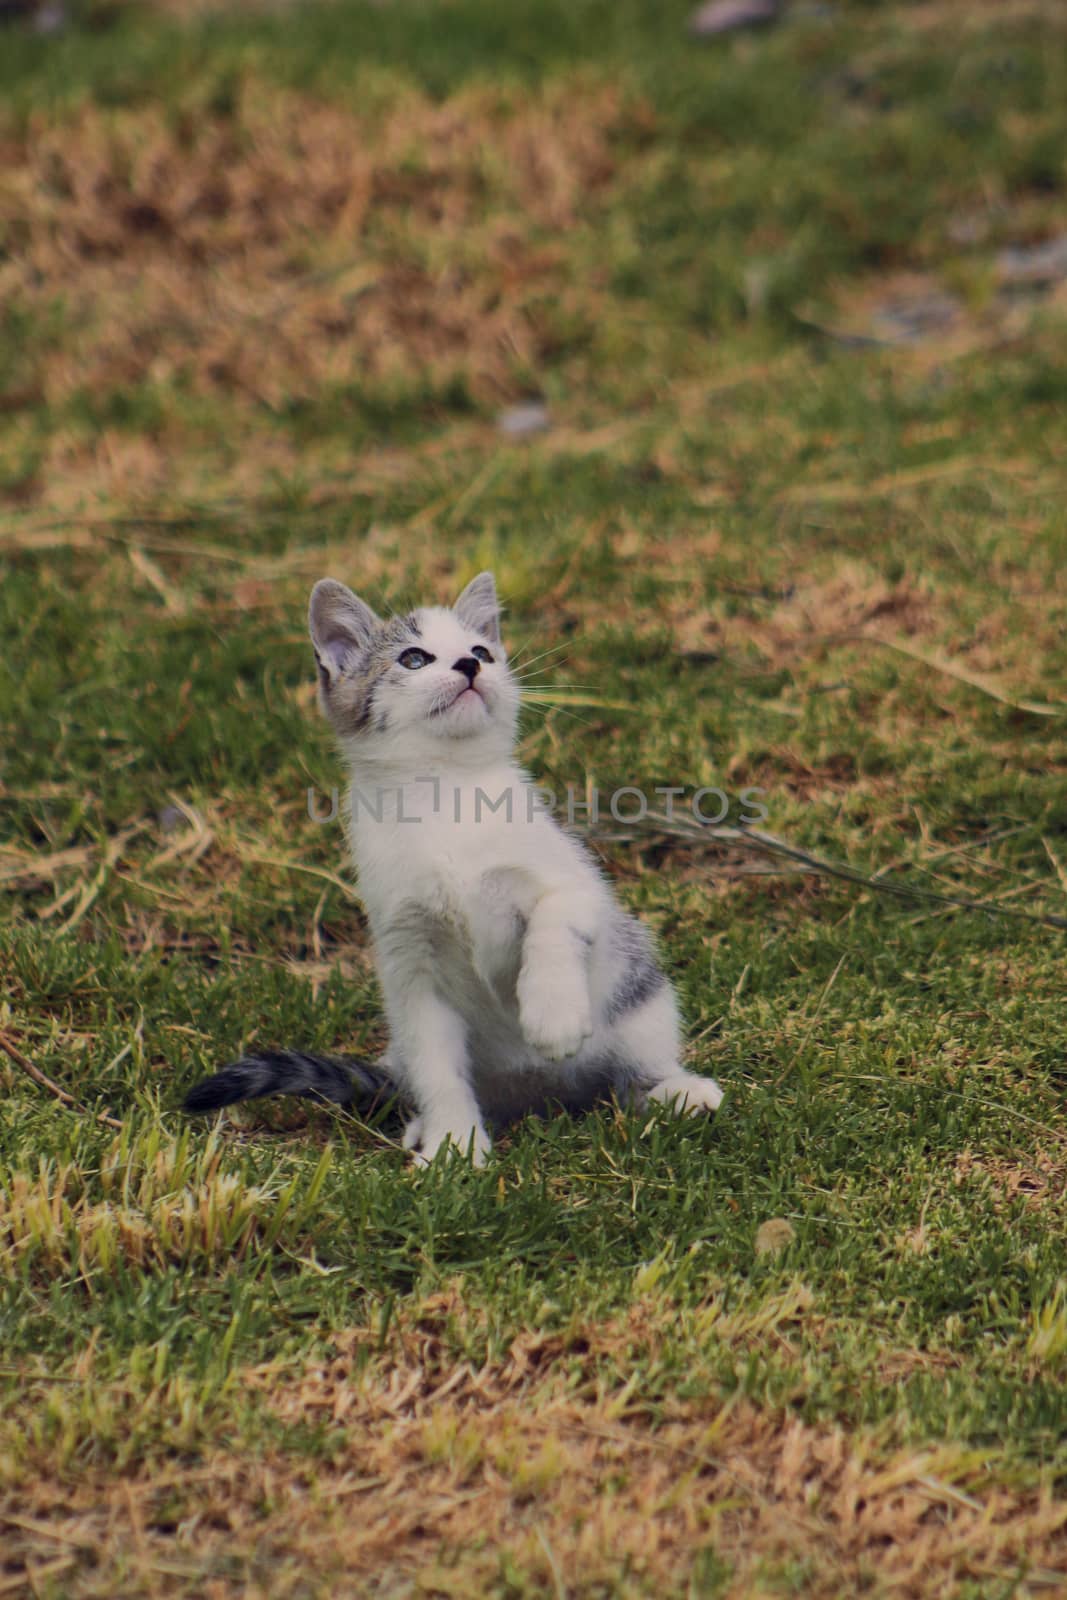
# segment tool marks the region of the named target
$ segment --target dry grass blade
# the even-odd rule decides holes
[[[139,823],[123,831],[108,843],[98,870],[91,881],[83,886],[74,910],[60,928],[60,932],[69,933],[80,923],[93,904],[131,839],[146,830],[147,824]],[[51,915],[67,898],[63,897],[43,912],[42,916]]]
[[[339,889],[346,898],[362,906],[361,898],[354,888],[337,875],[325,869],[311,866],[302,862],[248,852],[241,852],[241,859],[246,862],[257,865],[273,867],[288,871],[295,871],[319,878]]]
[[[559,688],[561,689],[537,689],[527,690],[522,693],[522,702],[536,705],[555,706],[561,707],[576,706],[624,711],[633,711],[633,705],[590,694]]]
[[[828,861],[763,831],[752,828],[700,823],[648,811],[644,836],[661,836],[696,843],[712,840],[794,862],[806,870],[828,876],[901,899],[927,901],[941,906],[1028,921],[1067,931],[1067,917],[1047,912],[1032,912],[986,900],[949,895],[917,886],[890,882],[844,863]],[[615,833],[612,838],[635,837],[632,831],[626,835]]]
[[[928,1493],[932,1499],[954,1504],[981,1513],[984,1509],[982,1502],[949,1484],[943,1482],[931,1474],[919,1474],[915,1480],[916,1484]]]
[[[900,898],[921,899],[948,907],[1015,918],[1067,930],[1067,917],[1049,913],[1028,912],[1017,908],[1008,908],[990,901],[942,894],[936,891],[877,879],[845,864],[826,861],[771,835],[752,829],[710,830],[721,831],[740,844],[749,840],[753,846],[801,863],[814,871]]]
[[[1067,871],[1062,860],[1054,851],[1048,839],[1042,836],[1042,844],[1056,872],[1065,893],[1067,893]]]
[[[58,1556],[55,1560],[34,1563],[32,1569],[17,1573],[13,1577],[0,1580],[0,1594],[25,1594],[29,1592],[36,1595],[43,1593],[39,1586],[42,1580],[50,1579],[77,1564],[77,1555]]]
[[[185,599],[174,587],[165,576],[157,563],[150,558],[140,546],[132,545],[128,551],[130,563],[161,597],[166,611],[174,616],[184,616],[188,609]]]
[[[0,854],[11,859],[9,864],[0,864],[0,885],[17,886],[42,882],[54,878],[69,867],[84,867],[92,855],[90,847],[82,846],[60,851],[48,856],[18,851],[8,846],[0,847]]]
[[[850,501],[887,496],[931,483],[983,472],[1022,478],[1034,472],[1034,463],[1027,460],[998,460],[986,458],[961,456],[928,465],[889,473],[865,483],[842,481],[790,485],[775,497],[782,504],[802,503],[813,500],[829,502]]]
[[[77,1110],[77,1103],[73,1097],[59,1085],[40,1070],[29,1058],[25,1057],[4,1033],[0,1031],[0,1047],[10,1058],[36,1082],[65,1104]]]
[[[153,871],[170,862],[181,857],[188,857],[190,864],[195,863],[214,843],[214,835],[199,811],[186,803],[178,796],[170,794],[170,802],[184,817],[189,824],[189,830],[145,864],[144,871]]]
[[[535,1531],[538,1540],[543,1550],[550,1569],[554,1588],[557,1600],[567,1600],[567,1591],[558,1559],[549,1542],[542,1527],[538,1526]]]
[[[0,1030],[0,1048],[14,1063],[37,1083],[70,1109],[88,1115],[73,1097],[57,1083],[50,1078],[19,1050],[5,1033]],[[95,1113],[95,1120],[107,1126],[121,1131],[125,1124],[103,1113]]]
[[[916,650],[913,646],[872,633],[863,631],[850,636],[868,641],[906,656],[927,667],[962,683],[1013,709],[1037,715],[1053,717],[1067,716],[1067,702],[1043,702],[1013,697],[986,676],[974,674],[941,656]]]

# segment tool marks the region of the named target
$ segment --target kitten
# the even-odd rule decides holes
[[[309,623],[318,669],[320,702],[351,772],[348,835],[370,924],[389,1027],[389,1047],[376,1066],[288,1051],[255,1053],[194,1088],[184,1104],[195,1112],[270,1093],[304,1093],[346,1104],[396,1092],[411,1107],[403,1142],[424,1164],[449,1143],[482,1164],[490,1147],[489,1129],[556,1104],[580,1109],[614,1092],[626,1101],[660,1100],[683,1112],[714,1111],[723,1098],[717,1083],[682,1069],[677,1004],[643,925],[621,908],[582,845],[558,826],[513,753],[521,694],[503,648],[494,578],[483,572],[469,584],[451,609],[430,607],[383,620],[341,583],[323,579],[311,594]]]

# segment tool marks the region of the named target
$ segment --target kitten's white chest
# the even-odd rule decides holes
[[[374,923],[388,922],[401,907],[419,906],[431,920],[454,932],[477,971],[487,976],[509,969],[535,891],[528,870],[547,844],[544,819],[528,819],[525,813],[525,787],[513,772],[502,776],[514,789],[514,804],[495,812],[479,802],[483,787],[443,787],[435,806],[432,793],[403,793],[381,817],[353,811],[351,841],[362,893]]]

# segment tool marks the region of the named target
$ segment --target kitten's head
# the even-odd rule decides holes
[[[430,607],[383,619],[340,582],[327,578],[316,584],[310,599],[309,626],[318,668],[320,704],[352,761],[425,761],[463,754],[494,756],[511,751],[520,698],[500,639],[499,608],[492,574],[483,571],[469,583],[452,608]]]

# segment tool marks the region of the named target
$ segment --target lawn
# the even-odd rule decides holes
[[[298,6],[75,2],[57,31],[0,25],[0,1298],[0,1594],[66,1597],[461,1597],[1010,1600],[1067,1586],[1067,584],[1067,11],[1055,0],[793,3],[776,26],[694,42],[681,0],[314,0]],[[596,845],[622,899],[654,928],[686,1009],[691,1065],[719,1079],[727,1100],[713,1122],[618,1110],[515,1126],[481,1172],[445,1162],[414,1172],[391,1124],[279,1100],[192,1122],[178,1108],[189,1085],[252,1043],[371,1053],[384,1037],[366,925],[327,797],[342,777],[316,703],[304,618],[310,584],[332,574],[384,609],[449,599],[485,565],[506,597],[508,642],[538,669],[520,746],[524,763],[555,790],[719,786],[732,800],[726,829],[603,826]],[[752,787],[792,856],[727,831]]]

